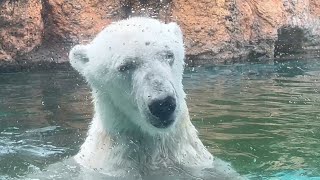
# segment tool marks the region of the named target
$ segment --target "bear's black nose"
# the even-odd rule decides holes
[[[171,96],[168,96],[163,99],[157,99],[153,101],[149,104],[149,109],[152,115],[156,117],[158,122],[154,122],[152,123],[155,127],[160,128],[165,128],[172,124],[174,120],[173,113],[175,111],[176,107],[176,102],[175,98]]]

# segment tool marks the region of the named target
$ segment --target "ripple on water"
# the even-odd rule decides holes
[[[320,61],[296,61],[268,64],[247,64],[201,67],[186,70],[184,86],[188,95],[187,100],[193,122],[199,130],[201,139],[213,154],[232,163],[235,168],[242,174],[250,174],[256,179],[301,179],[305,178],[316,179],[320,176],[320,100],[319,92],[320,88]],[[1,74],[0,79],[0,179],[27,174],[37,168],[42,169],[64,157],[75,155],[85,136],[88,123],[92,117],[92,105],[88,88],[78,74],[72,71],[56,71],[49,72],[37,72]]]

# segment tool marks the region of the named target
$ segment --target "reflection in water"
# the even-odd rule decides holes
[[[320,176],[320,97],[318,92],[320,88],[320,63],[316,61],[298,61],[285,63],[267,64],[252,64],[193,68],[186,70],[184,82],[188,96],[187,100],[193,121],[199,130],[201,138],[213,154],[231,162],[240,173],[256,175],[260,177],[274,175],[283,176],[282,172],[299,172],[295,174],[283,174],[290,177],[300,174]],[[41,168],[58,161],[65,157],[74,155],[83,141],[88,123],[92,116],[92,107],[89,90],[84,81],[73,71],[57,71],[47,72],[28,72],[22,73],[0,74],[0,180],[9,177],[18,177]]]
[[[212,153],[233,162],[235,167],[245,173],[270,174],[284,170],[308,169],[316,174],[320,175],[320,107],[320,97],[318,92],[320,88],[320,62],[292,62],[269,65],[258,64],[254,65],[222,66],[198,69],[196,73],[191,73],[186,76],[192,79],[202,79],[198,82],[186,81],[186,87],[188,94],[189,107],[194,121],[199,128],[201,137],[209,147]]]
[[[37,169],[41,169],[47,165],[57,161],[62,158],[76,153],[79,146],[83,141],[88,122],[91,118],[91,103],[88,89],[84,84],[83,80],[78,77],[76,73],[64,71],[52,71],[54,72],[20,73],[0,74],[0,168],[0,180],[7,176],[16,177]]]

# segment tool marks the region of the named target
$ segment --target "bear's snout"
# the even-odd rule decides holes
[[[174,112],[176,108],[176,100],[175,98],[171,96],[167,96],[167,97],[160,99],[156,99],[151,102],[148,106],[151,113],[154,117],[157,117],[150,123],[154,126],[158,128],[166,128],[171,125],[174,121],[175,120],[174,113]]]

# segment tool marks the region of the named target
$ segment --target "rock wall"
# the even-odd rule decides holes
[[[114,21],[133,16],[148,16],[160,19],[166,22],[175,21],[183,28],[187,53],[187,60],[190,65],[214,63],[235,62],[250,58],[272,58],[288,53],[303,49],[318,49],[320,40],[320,0],[201,0],[197,1],[191,0],[68,0],[0,0],[0,60],[10,62],[27,62],[42,61],[65,62],[70,47],[75,43],[88,41],[105,26]],[[292,38],[299,41],[299,47],[282,40],[286,32],[293,32],[296,28],[303,33],[293,33],[292,36],[298,35],[303,37]],[[288,48],[292,50],[288,52],[278,52]],[[284,48],[281,46],[289,46]]]
[[[317,16],[319,17],[320,15],[320,1],[311,1],[310,4],[310,10],[312,15]]]
[[[21,2],[7,1],[4,2],[0,1],[0,60],[7,61],[12,61],[17,55],[21,55],[27,52],[29,52],[37,46],[41,44],[43,36],[43,30],[44,26],[43,21],[41,14],[42,10],[42,5],[40,4],[40,0],[26,0]]]

